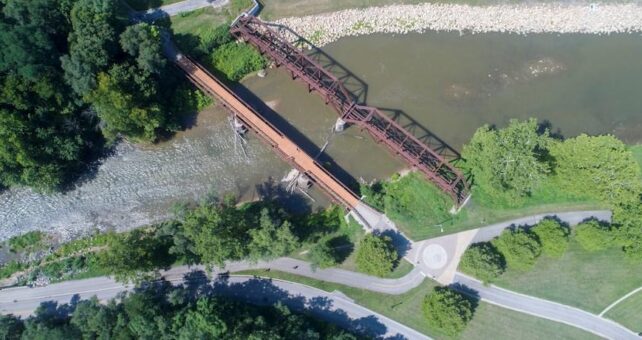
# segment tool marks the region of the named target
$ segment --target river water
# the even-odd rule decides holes
[[[502,125],[512,118],[536,117],[548,121],[553,131],[569,137],[580,133],[612,133],[630,143],[642,143],[642,37],[635,35],[592,36],[588,35],[541,35],[523,36],[504,34],[460,35],[456,33],[433,32],[400,36],[378,35],[342,39],[323,48],[335,61],[324,59],[324,64],[331,67],[350,84],[349,88],[370,105],[385,108],[418,136],[431,133],[458,150],[478,127],[484,123]],[[14,189],[0,193],[0,239],[35,229],[57,231],[65,238],[97,227],[124,229],[158,221],[170,216],[171,204],[231,192],[250,200],[257,197],[257,185],[282,178],[290,168],[255,138],[250,136],[245,155],[236,141],[223,111],[212,109],[200,114],[194,127],[159,145],[143,147],[123,143],[118,146],[115,155],[104,160],[96,173],[80,183],[76,189],[66,193],[46,196],[24,189]],[[347,183],[385,177],[405,166],[355,127],[336,134],[330,131],[337,116],[316,94],[310,94],[302,84],[294,81],[282,70],[269,70],[266,78],[253,77],[244,81],[239,91],[272,121],[313,155],[328,142],[320,161]],[[327,203],[314,189],[311,193],[318,206]]]

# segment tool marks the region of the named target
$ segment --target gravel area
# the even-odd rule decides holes
[[[582,33],[591,34],[636,33],[642,32],[642,4],[600,4],[596,3],[546,4],[514,5],[477,6],[444,4],[395,5],[362,9],[353,9],[318,15],[280,19],[275,23],[287,26],[313,43],[320,46],[346,36],[355,36],[376,33],[388,33],[403,34],[411,32],[422,32],[427,30],[448,31],[458,31],[463,33],[507,32],[520,34],[539,33]]]

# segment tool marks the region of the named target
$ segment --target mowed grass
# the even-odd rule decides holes
[[[631,150],[636,160],[640,165],[641,168],[642,166],[642,145],[631,146]]]
[[[613,320],[634,331],[635,332],[642,333],[642,291],[638,291],[638,292],[624,300],[615,306],[605,314],[605,317]]]
[[[175,16],[170,18],[171,28],[175,35],[191,35],[199,37],[209,32],[214,28],[218,26],[226,23],[231,20],[229,13],[224,9],[207,7]]]
[[[328,292],[339,291],[352,299],[358,304],[388,317],[436,339],[448,339],[448,337],[436,330],[429,327],[423,316],[422,305],[425,295],[435,287],[436,283],[426,280],[419,286],[404,294],[396,295],[382,294],[346,286],[317,280],[286,273],[275,271],[252,270],[235,273],[236,274],[252,275],[275,278],[300,283],[318,288]],[[486,339],[509,340],[518,339],[522,340],[551,339],[599,339],[591,334],[573,327],[495,306],[480,301],[472,321],[458,338],[488,340]]]
[[[612,303],[636,288],[642,286],[642,263],[635,263],[625,258],[623,252],[616,248],[598,252],[585,252],[576,241],[572,240],[567,251],[561,259],[551,259],[543,256],[538,259],[534,267],[526,272],[508,271],[498,278],[494,284],[508,289],[526,294],[577,307],[597,314]]]

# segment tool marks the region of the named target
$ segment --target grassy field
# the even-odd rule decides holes
[[[626,259],[620,249],[610,249],[605,251],[589,253],[583,250],[576,241],[572,240],[566,254],[560,259],[539,258],[535,266],[527,272],[508,271],[498,278],[494,284],[519,292],[578,307],[591,312],[598,313],[616,300],[638,287],[642,286],[642,263],[633,263]]]
[[[636,332],[642,332],[642,291],[638,291],[637,293],[629,297],[615,306],[605,314],[605,317],[614,320]]]
[[[200,37],[208,32],[213,28],[217,26],[225,23],[231,20],[230,16],[226,10],[209,7],[171,17],[171,27],[174,34],[188,34]]]
[[[589,333],[580,330],[569,326],[505,309],[482,302],[478,306],[472,321],[459,339],[518,339],[522,340],[549,339],[598,339]],[[338,290],[350,297],[357,303],[372,310],[382,314],[437,339],[448,339],[444,335],[428,327],[424,319],[421,307],[424,296],[436,285],[431,281],[427,280],[418,287],[404,294],[398,295],[392,295],[376,293],[354,288],[275,271],[266,272],[261,270],[240,272],[236,274],[266,276],[306,284],[330,292]]]

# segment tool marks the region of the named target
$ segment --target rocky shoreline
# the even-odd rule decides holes
[[[345,10],[331,13],[301,17],[291,17],[278,20],[274,23],[286,26],[309,40],[315,45],[322,46],[343,37],[379,33],[401,34],[431,30],[440,31],[458,31],[463,34],[470,33],[502,32],[522,34],[539,33],[578,33],[591,34],[636,33],[642,32],[642,4],[601,4],[579,3],[563,4],[559,3],[545,4],[477,6],[446,4],[394,5],[387,6]]]

